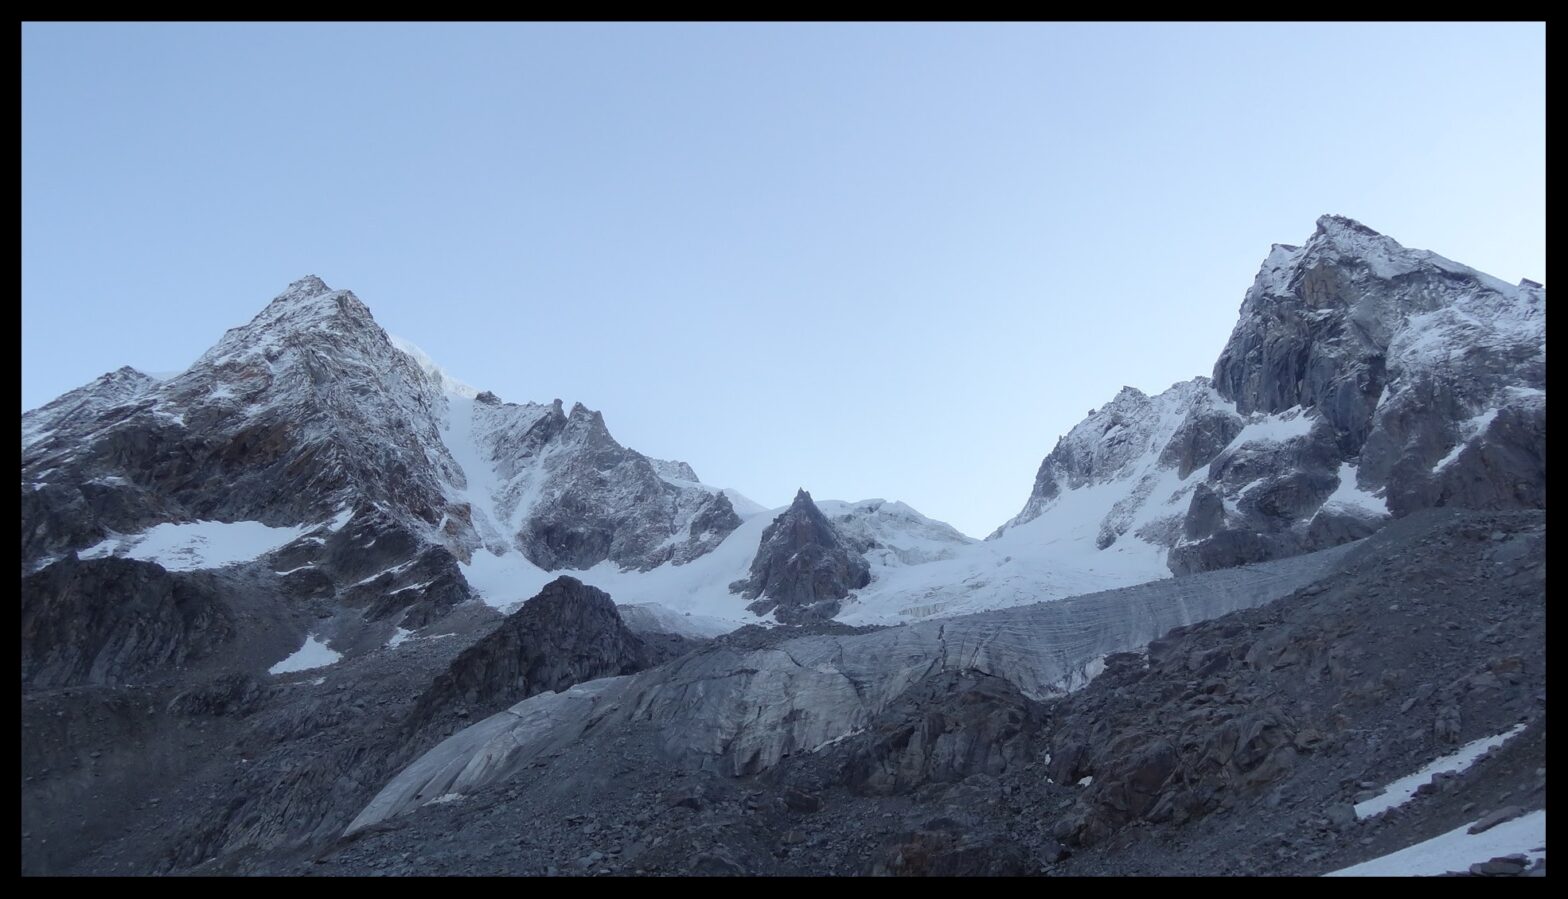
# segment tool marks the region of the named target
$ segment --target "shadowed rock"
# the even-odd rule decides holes
[[[21,580],[22,686],[36,688],[89,684],[117,684],[167,672],[208,656],[235,637],[234,619],[211,577],[201,574],[172,574],[155,563],[114,558],[81,561],[73,555]]]
[[[802,488],[789,508],[765,529],[748,578],[732,583],[729,589],[755,601],[747,608],[762,616],[772,610],[779,621],[790,624],[829,619],[838,613],[841,601],[854,589],[865,587],[870,581],[869,565],[849,544],[818,509],[808,493]]]
[[[608,593],[564,575],[551,582],[494,631],[460,654],[421,698],[410,717],[408,729],[418,729],[461,710],[467,715],[483,716],[544,691],[557,692],[584,681],[634,673],[669,658],[670,648],[656,649],[626,627]]]

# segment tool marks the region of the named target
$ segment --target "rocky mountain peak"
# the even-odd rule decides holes
[[[289,284],[285,291],[277,297],[275,301],[295,301],[308,299],[317,296],[332,292],[331,288],[319,277],[313,274],[309,274]]]
[[[1544,289],[1517,287],[1428,251],[1408,248],[1349,217],[1325,214],[1304,245],[1274,244],[1244,298],[1234,330],[1214,366],[1212,382],[1199,378],[1150,399],[1127,387],[1068,433],[1043,461],[1024,511],[1000,530],[1047,515],[1061,494],[1089,486],[1121,485],[1105,496],[1096,546],[1104,551],[1126,533],[1168,550],[1167,565],[1180,574],[1295,554],[1365,536],[1393,516],[1439,504],[1508,509],[1544,506]],[[1083,498],[1068,504],[1085,514]]]
[[[450,716],[459,707],[482,717],[540,692],[559,691],[585,680],[630,674],[663,660],[663,654],[627,628],[609,594],[564,575],[548,583],[493,631],[460,654],[419,700],[407,727],[421,727]]]
[[[1362,237],[1383,238],[1382,234],[1351,218],[1335,214],[1325,214],[1317,219],[1314,237],[1323,236],[1331,239],[1351,235]]]
[[[625,451],[610,433],[601,412],[589,409],[580,402],[576,402],[566,417],[565,426],[562,432],[563,439],[580,442],[587,446],[614,452],[617,460]]]
[[[571,420],[576,420],[588,422],[595,422],[601,425],[603,424],[603,418],[602,413],[590,409],[580,402],[575,402],[567,417]]]
[[[68,433],[88,425],[94,415],[104,410],[130,402],[155,387],[160,381],[128,365],[102,375],[85,385],[69,392],[36,409],[22,415],[22,444],[24,449],[46,436]]]
[[[1425,369],[1449,356],[1436,346],[1465,330],[1464,342],[1485,345],[1538,346],[1545,308],[1532,324],[1534,295],[1428,251],[1408,249],[1356,221],[1340,216],[1322,216],[1313,237],[1300,250],[1270,254],[1243,302],[1237,325],[1214,367],[1215,388],[1242,413],[1279,413],[1296,406],[1316,409],[1339,430],[1344,451],[1354,455],[1366,440],[1385,388],[1404,371]],[[1402,337],[1421,352],[1392,353]]]
[[[730,584],[730,590],[755,601],[747,607],[758,615],[774,612],[776,619],[787,624],[833,619],[851,590],[865,587],[870,581],[869,565],[818,508],[807,491],[801,487],[789,508],[765,528],[748,577]]]
[[[327,364],[341,364],[347,355],[374,360],[375,365],[409,369],[411,375],[419,372],[417,361],[395,351],[390,337],[376,322],[368,307],[349,290],[329,290],[321,280],[312,276],[293,283],[246,324],[230,330],[177,381],[211,368],[229,368],[253,364],[260,358],[272,363],[290,347],[316,347],[329,354],[319,360]]]

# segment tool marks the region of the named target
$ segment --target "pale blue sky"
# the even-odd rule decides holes
[[[689,461],[704,479],[777,506],[803,485],[820,498],[895,498],[980,537],[1017,511],[1054,440],[1127,383],[1151,393],[1210,370],[1269,244],[1304,242],[1321,213],[1334,212],[1508,280],[1545,279],[1545,37],[1543,24],[1359,25],[894,25],[24,24],[22,35],[22,408],[31,408],[122,363],[153,371],[180,369],[304,273],[357,292],[388,331],[416,342],[457,377],[513,401],[580,401],[604,412],[612,434],[641,452]]]

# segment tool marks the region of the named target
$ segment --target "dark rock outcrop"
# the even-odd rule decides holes
[[[551,582],[494,631],[461,653],[421,698],[410,715],[408,728],[419,729],[460,709],[475,720],[543,691],[560,691],[586,680],[634,673],[664,660],[670,650],[668,641],[661,643],[662,652],[625,627],[609,594],[565,575]]]
[[[1080,785],[1083,790],[1054,827],[1055,837],[1076,846],[1105,844],[1134,825],[1181,825],[1217,812],[1271,801],[1264,795],[1281,783],[1331,794],[1334,788],[1321,782],[1324,767],[1361,772],[1382,752],[1376,782],[1350,778],[1345,794],[1395,778],[1477,736],[1499,733],[1532,713],[1527,673],[1544,675],[1545,655],[1538,628],[1544,609],[1544,520],[1539,512],[1475,513],[1429,509],[1388,526],[1348,556],[1344,571],[1287,599],[1172,631],[1149,644],[1145,655],[1108,656],[1104,674],[1051,708],[1049,776],[1055,783]],[[1357,819],[1348,805],[1325,805],[1329,826],[1343,828]],[[1461,642],[1454,638],[1481,616],[1501,623]],[[1320,773],[1302,780],[1304,766]]]
[[[1189,540],[1197,540],[1211,536],[1223,527],[1225,512],[1223,502],[1219,495],[1206,484],[1199,484],[1195,489],[1183,522],[1183,536]]]
[[[846,765],[842,782],[856,792],[877,795],[907,793],[927,784],[957,782],[975,774],[998,775],[1032,759],[1031,743],[1043,720],[1043,705],[1024,696],[1016,686],[998,677],[975,673],[945,672],[922,681],[904,693],[872,722]]]
[[[764,530],[748,578],[732,583],[729,589],[755,601],[747,608],[762,616],[772,611],[780,622],[794,624],[829,619],[837,615],[843,599],[853,590],[865,587],[870,581],[869,565],[838,533],[804,489],[799,490],[790,507]]]
[[[91,684],[112,685],[156,677],[208,657],[233,639],[236,632],[233,616],[212,578],[201,573],[172,574],[155,563],[115,558],[80,560],[72,555],[22,579],[21,598],[22,683],[25,689]]]

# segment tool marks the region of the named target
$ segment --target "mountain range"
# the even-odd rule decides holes
[[[1533,282],[1507,283],[1337,216],[1322,216],[1305,244],[1269,250],[1213,370],[1152,395],[1125,386],[1049,449],[1020,512],[980,542],[895,500],[817,501],[803,488],[788,507],[772,510],[701,480],[687,463],[650,458],[616,441],[603,415],[580,404],[513,402],[456,381],[413,343],[387,335],[358,296],[309,277],[296,281],[182,372],[164,378],[122,367],[21,416],[24,872],[279,871],[331,845],[352,872],[367,838],[410,816],[446,814],[476,796],[515,796],[522,773],[631,741],[623,768],[699,774],[707,786],[676,798],[699,819],[738,778],[753,778],[783,816],[799,814],[832,785],[858,796],[910,795],[923,785],[1014,775],[1037,763],[1046,783],[1124,777],[1081,798],[1030,848],[1103,844],[1146,813],[1159,823],[1216,814],[1207,794],[1239,779],[1264,787],[1292,771],[1278,746],[1309,753],[1295,722],[1257,760],[1218,779],[1151,757],[1160,736],[1093,761],[1096,726],[1072,697],[1161,665],[1156,639],[1352,577],[1377,578],[1362,548],[1428,528],[1444,542],[1484,517],[1502,547],[1520,545],[1508,576],[1545,534],[1545,288]],[[946,858],[961,873],[1011,873],[993,847],[968,871],[963,839],[922,824],[888,857],[832,862],[883,872],[944,873],[914,857]],[[802,853],[678,852],[643,841],[638,869],[708,873],[817,872],[813,866],[770,868]],[[564,779],[589,796],[615,793],[580,772]],[[595,812],[613,830],[648,808]],[[577,866],[588,874],[634,858],[624,852]]]

